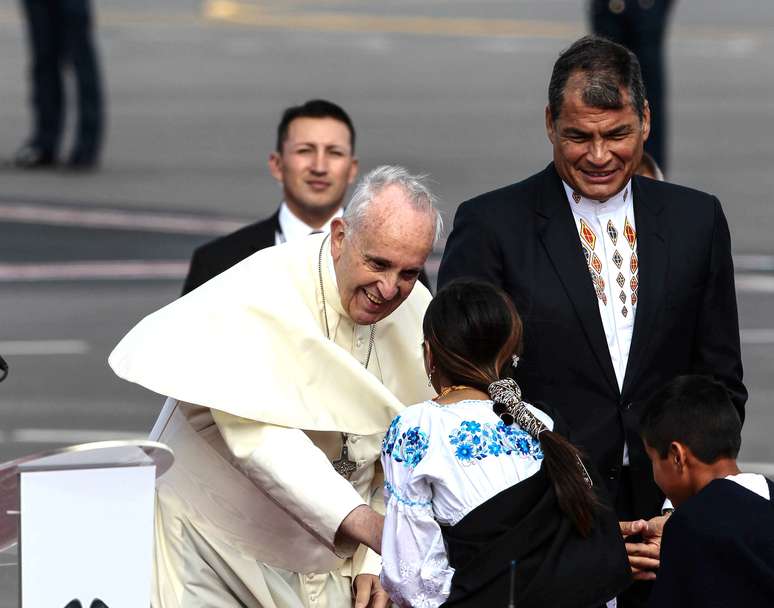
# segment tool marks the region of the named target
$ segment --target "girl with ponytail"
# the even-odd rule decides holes
[[[509,600],[520,608],[596,608],[602,606],[630,583],[630,570],[614,513],[606,505],[581,454],[566,438],[560,419],[526,402],[511,375],[521,350],[522,323],[510,299],[500,289],[481,281],[455,281],[441,290],[428,307],[423,324],[425,364],[430,383],[439,395],[434,400],[409,407],[393,421],[383,443],[382,460],[385,476],[386,515],[382,546],[382,584],[399,606],[509,606]]]

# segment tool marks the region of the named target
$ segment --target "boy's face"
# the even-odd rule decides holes
[[[662,458],[656,450],[652,448],[645,442],[645,448],[652,464],[652,470],[655,482],[676,507],[689,498],[692,494],[690,478],[686,465],[686,448],[677,442],[671,444],[666,456]]]

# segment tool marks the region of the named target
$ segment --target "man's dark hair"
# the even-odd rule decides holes
[[[585,75],[585,81],[582,94],[584,103],[589,106],[602,109],[623,109],[623,103],[620,88],[627,90],[633,108],[642,121],[646,95],[639,62],[634,54],[625,47],[599,36],[588,35],[578,40],[562,52],[554,65],[548,89],[549,107],[552,119],[556,121],[560,115],[567,81],[576,71]]]
[[[657,392],[646,402],[640,423],[640,433],[644,441],[663,458],[667,456],[671,442],[676,441],[687,446],[696,457],[705,464],[710,464],[721,458],[736,458],[741,446],[741,419],[724,385],[706,376],[687,375],[677,377]]]
[[[308,101],[301,105],[289,107],[284,111],[280,122],[277,129],[276,152],[282,153],[282,147],[288,136],[289,125],[294,120],[300,118],[331,118],[342,123],[348,128],[350,135],[350,142],[352,153],[354,153],[356,136],[355,130],[352,122],[349,116],[341,107],[334,103],[323,99],[314,99]]]

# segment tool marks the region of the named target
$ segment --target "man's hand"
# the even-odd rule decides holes
[[[664,524],[670,515],[666,514],[647,520],[625,521],[619,522],[620,531],[624,539],[639,534],[643,542],[626,542],[626,548],[634,580],[656,580],[656,570],[659,566],[660,547]]]
[[[384,516],[378,513],[364,504],[353,509],[341,523],[336,535],[337,540],[342,535],[367,546],[377,553],[381,555],[381,544],[384,521]],[[338,540],[334,541],[338,544]]]
[[[360,574],[354,579],[355,596],[355,608],[386,608],[390,600],[388,595],[381,585],[379,577],[371,574]]]

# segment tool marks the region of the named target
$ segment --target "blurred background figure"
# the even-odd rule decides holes
[[[668,129],[665,100],[666,90],[666,82],[664,60],[664,41],[668,18],[674,0],[591,0],[590,12],[591,24],[593,32],[625,46],[635,53],[640,63],[651,112],[651,131],[645,149],[665,171],[668,171],[667,143]]]
[[[33,124],[32,134],[16,153],[13,165],[23,169],[45,168],[56,165],[65,119],[65,107],[64,72],[67,67],[72,67],[78,99],[77,124],[72,148],[64,166],[76,170],[88,170],[97,167],[102,140],[104,117],[102,85],[92,31],[93,21],[90,0],[22,0],[23,13],[26,19],[30,54],[30,77]]]
[[[635,173],[658,181],[664,181],[664,175],[661,169],[650,154],[646,152],[643,152],[642,157]]]
[[[282,187],[283,200],[276,212],[269,217],[201,246],[194,252],[183,290],[184,295],[260,250],[317,232],[328,232],[332,218],[342,215],[342,204],[348,188],[357,175],[358,161],[354,155],[356,134],[350,116],[339,106],[326,100],[316,99],[285,109],[278,126],[275,151],[270,154],[268,164],[270,172]]]

